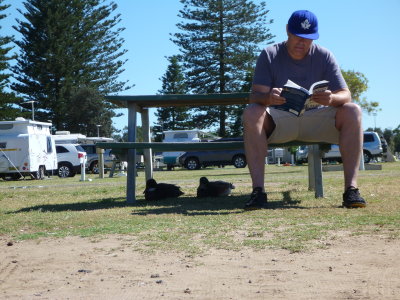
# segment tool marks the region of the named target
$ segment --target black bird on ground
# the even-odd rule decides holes
[[[205,177],[201,177],[199,186],[197,189],[197,196],[198,198],[203,197],[213,197],[228,196],[231,192],[231,190],[235,188],[233,184],[231,183],[226,182],[222,181],[210,181]]]
[[[146,189],[144,190],[145,200],[151,201],[158,200],[166,198],[175,198],[180,196],[184,194],[177,185],[164,183],[158,183],[153,179],[149,179],[146,183]]]

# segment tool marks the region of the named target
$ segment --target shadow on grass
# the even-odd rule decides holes
[[[245,212],[243,209],[245,204],[248,200],[248,195],[244,196],[239,196],[233,195],[233,196],[214,198],[181,197],[174,199],[168,199],[150,202],[143,200],[138,200],[136,206],[138,209],[132,212],[132,215],[165,214],[201,215],[218,215],[237,214]],[[290,195],[290,191],[285,191],[282,196],[282,200],[268,202],[268,209],[307,209],[309,208],[300,205],[301,201],[292,199]]]
[[[140,199],[132,204],[127,203],[124,198],[109,198],[96,201],[71,203],[53,204],[46,204],[27,207],[9,213],[20,213],[36,211],[45,212],[82,211],[88,211],[104,209],[108,209],[126,207],[134,207],[133,215],[162,214],[206,215],[229,214],[236,214],[244,212],[243,208],[248,199],[248,195],[242,196],[233,195],[226,197],[213,198],[207,197],[208,198],[185,197],[164,199],[157,201],[147,201]],[[276,194],[282,194],[282,200],[268,202],[268,209],[308,209],[309,207],[300,206],[301,201],[292,199],[291,195],[291,191],[285,191],[281,193],[276,192]]]
[[[18,213],[34,211],[47,212],[51,212],[74,211],[89,211],[94,210],[116,208],[130,206],[126,203],[125,198],[119,198],[111,198],[103,199],[99,201],[81,202],[72,203],[52,204],[47,204],[39,205],[23,208],[19,210],[13,212],[9,212],[9,214],[14,213]]]

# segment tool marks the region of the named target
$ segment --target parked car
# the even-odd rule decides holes
[[[305,145],[303,145],[299,147],[296,153],[296,161],[299,163],[306,163],[308,160],[308,147]]]
[[[382,142],[379,136],[376,132],[364,132],[363,146],[364,152],[364,158],[365,162],[369,162],[372,158],[381,157],[384,151],[383,152],[383,147]]]
[[[364,162],[369,163],[373,159],[382,156],[383,152],[382,144],[379,135],[375,132],[365,131],[363,137],[363,148]],[[326,161],[337,161],[341,162],[341,156],[339,148],[339,145],[334,144],[329,151],[323,154],[322,159]],[[299,162],[306,162],[308,157],[308,150],[307,146],[303,146],[299,148],[296,154],[296,160]]]
[[[87,162],[86,164],[88,171],[94,174],[98,174],[99,172],[98,159],[98,155],[96,151],[96,145],[94,144],[81,144],[81,146],[87,154]],[[111,153],[111,149],[106,149],[104,152],[104,166],[105,170],[110,169],[111,169],[114,161],[116,159],[114,154]]]
[[[247,166],[246,158],[245,156],[244,149],[238,149],[236,150],[215,150],[193,151],[186,152],[180,156],[178,158],[179,165],[184,167],[190,170],[194,170],[209,166],[218,166],[233,165],[237,168],[243,168]],[[232,141],[242,141],[244,138],[222,138],[220,139],[209,142],[212,143],[217,142]]]
[[[179,130],[163,131],[163,142],[201,142],[201,137],[205,134],[201,131],[196,129],[197,130]],[[162,163],[166,165],[168,170],[172,170],[178,163],[178,157],[184,153],[183,151],[168,151],[162,153]]]
[[[75,176],[76,173],[80,173],[81,169],[81,160],[86,154],[83,148],[78,144],[60,144],[56,145],[56,149],[58,165],[57,173],[59,177],[63,178]]]
[[[382,146],[383,153],[386,153],[388,149],[388,145],[386,139],[385,140],[384,136],[381,135],[380,138]]]

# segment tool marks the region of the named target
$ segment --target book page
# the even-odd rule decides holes
[[[328,89],[329,81],[323,80],[321,81],[316,82],[311,86],[309,91],[310,95],[314,93],[315,92],[320,92],[324,91]]]
[[[328,87],[329,81],[323,80],[321,81],[316,82],[311,86],[310,91],[310,95],[311,95],[316,92],[322,92],[328,89]],[[309,110],[320,106],[322,105],[311,100],[311,98],[308,98],[305,104],[305,110]]]
[[[290,80],[288,80],[286,84],[285,83],[284,88],[286,87],[295,89],[300,90],[307,94],[309,94],[309,91],[302,87]]]

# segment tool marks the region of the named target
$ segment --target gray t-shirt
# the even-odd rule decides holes
[[[329,80],[329,89],[333,92],[340,89],[347,88],[347,85],[341,73],[341,71],[332,53],[328,50],[316,44],[312,44],[309,52],[306,57],[301,60],[295,60],[291,58],[287,51],[286,42],[282,42],[268,47],[262,51],[257,61],[253,80],[253,84],[265,85],[271,88],[282,88],[288,79],[308,90],[315,81],[325,80]]]

